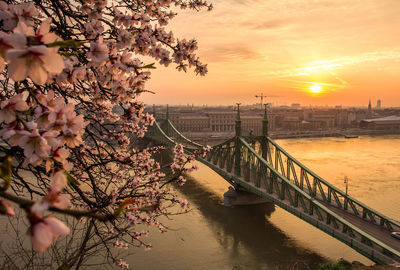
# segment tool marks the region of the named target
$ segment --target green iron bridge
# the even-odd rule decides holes
[[[267,108],[265,111],[262,126],[262,136],[241,136],[241,130],[240,109],[238,104],[235,137],[211,148],[205,158],[196,158],[201,162],[215,171],[237,189],[249,192],[271,202],[346,244],[361,254],[379,264],[387,264],[400,267],[400,240],[393,238],[391,232],[400,230],[400,223],[378,212],[337,188],[302,164],[282,148],[268,136]],[[173,146],[179,143],[183,145],[185,150],[189,153],[203,148],[203,146],[186,138],[173,126],[168,117],[168,107],[167,109],[166,120],[154,123],[148,130],[145,137],[160,144],[167,146]]]

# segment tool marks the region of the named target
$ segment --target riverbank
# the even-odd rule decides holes
[[[327,263],[320,266],[319,270],[395,270],[399,268],[387,265],[377,265],[367,266],[359,262],[355,261],[351,263],[345,260],[342,260],[342,259],[335,263]]]
[[[271,138],[276,139],[306,138],[333,137],[357,136],[364,135],[376,136],[383,135],[393,135],[400,134],[400,130],[372,130],[366,129],[352,128],[350,129],[340,129],[320,130],[298,131],[273,131],[269,133]],[[232,138],[235,134],[231,132],[220,133],[210,132],[184,132],[183,135],[192,140],[202,143],[207,144],[208,142],[223,141],[227,139]]]

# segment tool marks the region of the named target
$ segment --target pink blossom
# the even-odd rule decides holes
[[[100,64],[108,60],[108,53],[109,51],[107,45],[106,46],[103,42],[103,38],[101,36],[97,41],[93,42],[91,42],[90,49],[90,50],[87,54],[91,61],[97,64]]]
[[[17,34],[21,36],[34,36],[35,34],[35,32],[33,28],[27,25],[23,22],[19,22],[17,26],[14,30],[14,34]],[[26,43],[26,37],[25,39],[25,43],[20,45],[20,47],[22,47],[21,45],[25,45]]]
[[[11,204],[11,203],[5,200],[0,199],[0,214],[4,214],[9,216],[11,217],[15,216],[15,213]]]
[[[70,233],[70,229],[62,222],[54,217],[49,216],[45,218],[32,225],[30,233],[31,240],[33,247],[36,251],[43,252],[61,235],[67,235]]]
[[[43,94],[37,95],[37,99],[39,100],[40,104],[47,107],[51,110],[55,110],[55,108],[60,107],[65,104],[64,100],[60,97],[56,97],[54,92],[55,91],[51,90],[46,94]]]
[[[48,117],[49,122],[58,126],[61,126],[56,130],[61,130],[64,124],[65,125],[66,123],[66,115],[72,113],[74,109],[74,105],[70,103],[71,104],[65,104],[63,100],[59,98],[59,102],[57,102],[56,106],[50,110]]]
[[[182,200],[179,202],[181,207],[183,208],[187,207],[188,203],[189,202],[185,199],[183,200]]]
[[[52,202],[52,206],[56,207],[60,209],[66,209],[71,207],[71,196],[68,194],[59,194]]]
[[[48,209],[50,205],[50,201],[46,198],[41,199],[43,200],[37,201],[35,202],[31,208],[31,210],[33,213],[40,214],[40,215]]]
[[[60,194],[61,191],[66,187],[67,183],[67,179],[65,175],[64,170],[59,170],[55,173],[54,173],[50,180],[50,187],[48,191],[48,194],[39,201],[38,201],[32,206],[31,211],[36,214],[41,214],[45,211],[51,206],[53,206],[62,209],[69,208],[71,204],[70,202],[71,198],[69,194]]]
[[[10,5],[10,11],[15,14],[18,18],[19,22],[22,22],[30,26],[33,22],[33,18],[35,18],[39,15],[38,11],[32,2],[27,2],[29,3],[24,3],[16,5]]]
[[[65,175],[63,170],[59,170],[59,171],[53,174],[51,181],[51,186],[50,188],[52,192],[59,192],[66,187],[67,183],[67,179]]]
[[[121,258],[120,261],[118,265],[123,269],[128,269],[129,267],[129,263],[128,265],[125,261],[124,262]]]
[[[81,66],[81,67],[74,68],[73,72],[72,73],[72,82],[76,81],[74,80],[76,79],[80,80],[84,80],[86,75],[86,68],[85,66]]]
[[[0,32],[0,72],[2,72],[3,71],[5,67],[5,63],[4,59],[6,51],[9,49],[13,48],[12,42],[10,40],[10,35],[7,34],[3,32]]]
[[[17,15],[10,12],[8,5],[5,2],[1,1],[0,4],[0,19],[2,20],[3,24],[3,29],[8,31],[14,29],[18,22],[18,18]]]
[[[182,176],[179,176],[177,180],[178,185],[182,186],[183,185],[186,183],[186,179]]]
[[[41,163],[42,159],[46,159],[50,156],[51,145],[56,143],[55,137],[56,137],[58,133],[54,131],[50,131],[40,134],[37,128],[33,125],[34,127],[31,132],[24,130],[19,132],[20,137],[18,141],[19,146],[24,149],[24,154],[26,158],[24,165],[26,165],[29,163],[36,165]]]
[[[1,102],[0,107],[0,123],[4,121],[6,123],[10,123],[16,120],[16,111],[22,112],[27,110],[30,108],[29,107],[25,101],[28,95],[28,92],[24,92],[16,95],[10,99]]]
[[[39,29],[36,32],[35,40],[36,40],[45,44],[48,44],[56,41],[61,39],[58,36],[53,33],[50,32],[50,23],[51,19],[47,19],[41,24]]]
[[[24,49],[11,49],[6,52],[6,60],[9,61],[9,74],[12,79],[16,81],[20,81],[25,79],[29,76],[36,84],[44,84],[47,80],[49,73],[57,74],[61,73],[64,67],[64,62],[61,56],[57,52],[55,48],[49,48],[43,45],[36,46],[32,46]]]
[[[67,163],[67,159],[70,154],[70,153],[67,149],[63,148],[59,148],[54,151],[53,151],[52,155],[55,160],[62,164],[66,164]]]
[[[97,20],[93,20],[84,24],[84,32],[87,34],[88,38],[94,38],[98,35],[102,33],[104,31],[104,27],[102,25],[101,21]]]
[[[19,22],[28,25],[33,25],[33,18],[36,18],[38,15],[38,11],[32,2],[28,3],[23,3],[15,5],[12,4],[8,6],[5,2],[1,1],[0,4],[0,18],[3,22],[3,28],[8,31],[12,30],[16,27]]]
[[[68,194],[63,194],[55,193],[51,190],[50,190],[48,195],[47,195],[40,200],[41,201],[36,201],[33,205],[31,209],[32,213],[34,213],[38,215],[42,215],[45,211],[49,209],[50,206],[56,207],[60,209],[66,209],[71,207],[71,196]]]

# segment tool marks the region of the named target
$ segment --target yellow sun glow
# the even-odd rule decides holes
[[[320,93],[322,91],[322,87],[320,85],[316,84],[313,85],[309,87],[311,88],[309,88],[311,93]]]

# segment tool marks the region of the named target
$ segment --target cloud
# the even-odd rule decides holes
[[[344,88],[348,85],[347,83],[343,84],[341,82],[337,83],[331,83],[316,81],[310,80],[306,80],[286,79],[280,79],[280,86],[284,86],[286,88],[290,88],[295,89],[299,91],[308,91],[309,87],[316,84],[323,86],[324,92],[333,92]]]
[[[279,77],[283,77],[306,76],[316,72],[325,71],[332,72],[333,69],[341,68],[346,66],[355,65],[371,62],[385,61],[390,60],[388,61],[398,62],[400,59],[400,48],[395,49],[370,52],[354,56],[344,57],[335,59],[314,61],[304,66],[291,69],[286,69],[276,70],[264,73],[264,75],[273,75]]]
[[[271,20],[263,22],[257,23],[251,22],[252,27],[251,28],[251,29],[258,30],[262,30],[275,29],[280,28],[286,25],[284,21],[276,19],[277,20]]]
[[[225,62],[238,60],[249,59],[256,59],[260,57],[260,55],[255,51],[248,47],[246,47],[242,45],[237,45],[227,44],[223,46],[222,45],[215,47],[207,51],[205,51],[206,58],[207,58],[209,62]]]

